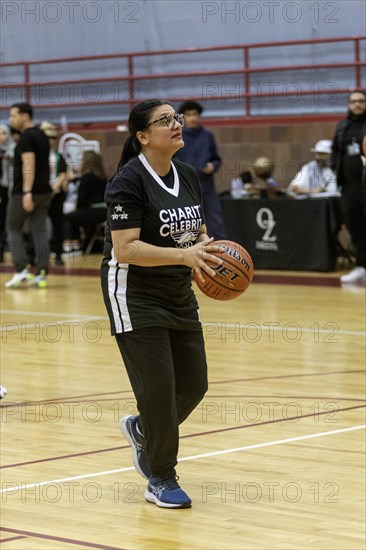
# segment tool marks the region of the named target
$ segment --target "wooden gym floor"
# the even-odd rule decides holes
[[[115,342],[110,336],[98,278],[99,257],[69,258],[67,266],[49,277],[48,289],[4,289],[10,266],[4,266],[0,275],[1,325],[1,382],[9,392],[1,404],[1,547],[5,550],[65,550],[78,548],[179,550],[194,549],[365,549],[365,488],[364,484],[365,408],[365,288],[357,286],[339,286],[339,274],[258,272],[249,290],[239,299],[227,303],[210,300],[198,292],[209,365],[210,388],[204,400],[181,427],[179,474],[181,485],[194,500],[191,510],[162,510],[144,500],[145,481],[133,470],[130,449],[120,434],[118,424],[120,416],[135,411],[135,402]]]

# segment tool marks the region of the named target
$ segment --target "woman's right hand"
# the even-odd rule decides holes
[[[191,247],[183,250],[184,260],[184,265],[192,268],[200,280],[204,283],[205,281],[202,272],[203,271],[207,273],[211,276],[216,276],[216,271],[209,266],[207,262],[218,265],[222,265],[223,261],[212,253],[221,251],[220,245],[214,244],[214,239],[211,237],[210,239],[197,243]]]

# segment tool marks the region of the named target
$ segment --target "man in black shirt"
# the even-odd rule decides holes
[[[347,283],[366,282],[366,188],[363,179],[363,169],[361,155],[363,138],[366,134],[366,93],[362,91],[354,91],[348,97],[348,116],[337,125],[336,131],[333,142],[332,157],[332,169],[336,172],[338,185],[342,191],[342,203],[344,211],[345,222],[352,238],[356,257],[356,267],[349,273],[341,277],[341,283]]]
[[[13,190],[7,213],[7,229],[14,265],[16,271],[11,280],[6,283],[5,287],[16,287],[25,281],[30,286],[45,288],[47,284],[47,275],[49,264],[49,241],[46,222],[51,196],[49,158],[49,142],[45,133],[33,125],[33,109],[28,103],[16,103],[10,108],[9,125],[22,133],[14,154],[14,183]],[[22,232],[25,219],[29,219],[30,229],[35,247],[36,263],[36,275],[34,278],[27,268],[27,261]]]

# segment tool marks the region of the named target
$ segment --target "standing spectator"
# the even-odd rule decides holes
[[[363,167],[361,157],[363,138],[366,134],[366,91],[353,91],[348,98],[348,116],[337,125],[333,142],[332,157],[332,167],[335,171],[337,176],[337,182],[341,189],[345,223],[350,233],[355,251],[356,261],[356,267],[349,273],[341,277],[342,283],[366,282],[366,188],[363,179]]]
[[[60,266],[65,265],[62,258],[63,246],[63,205],[65,200],[68,183],[67,166],[64,157],[60,154],[56,148],[56,144],[58,135],[57,128],[54,124],[44,121],[40,126],[49,139],[50,149],[49,163],[50,165],[50,185],[52,189],[52,198],[48,214],[52,223],[52,228],[51,251],[55,253],[55,264]]]
[[[1,169],[0,180],[0,262],[3,261],[6,238],[5,223],[9,194],[11,193],[13,184],[13,172],[14,152],[15,144],[12,138],[10,128],[5,125],[0,125],[0,165]]]
[[[49,265],[49,247],[47,227],[47,214],[51,198],[51,188],[49,184],[49,144],[47,136],[33,124],[33,109],[28,103],[16,103],[10,109],[9,123],[11,127],[21,132],[21,136],[14,153],[14,186],[7,212],[7,229],[11,253],[16,272],[11,279],[4,286],[9,287],[16,287],[24,282],[44,289],[47,285],[47,276]],[[35,248],[35,257],[36,277],[32,275],[27,268],[27,263],[22,232],[25,219],[29,219],[30,228]]]
[[[337,189],[336,175],[330,167],[330,158],[332,150],[332,140],[319,140],[311,150],[314,154],[314,160],[304,165],[294,178],[289,185],[288,189],[294,193],[302,193],[309,194],[327,191],[328,192],[335,192]]]
[[[83,251],[86,250],[97,224],[104,222],[106,220],[107,210],[106,204],[104,200],[104,196],[107,180],[101,156],[97,153],[93,151],[85,151],[82,158],[80,171],[81,173],[80,183],[78,189],[77,209],[64,216],[65,222],[65,238],[68,240],[73,240],[75,236],[75,231],[78,231],[80,227],[84,227],[85,237],[82,247]]]
[[[184,147],[176,153],[176,158],[194,167],[199,175],[202,192],[202,198],[205,217],[208,234],[216,240],[221,239],[225,239],[225,233],[219,196],[216,191],[213,174],[219,170],[221,164],[221,160],[213,134],[200,124],[200,118],[203,111],[203,107],[198,102],[188,101],[179,106],[178,112],[184,114],[185,125],[183,129],[183,135]]]

